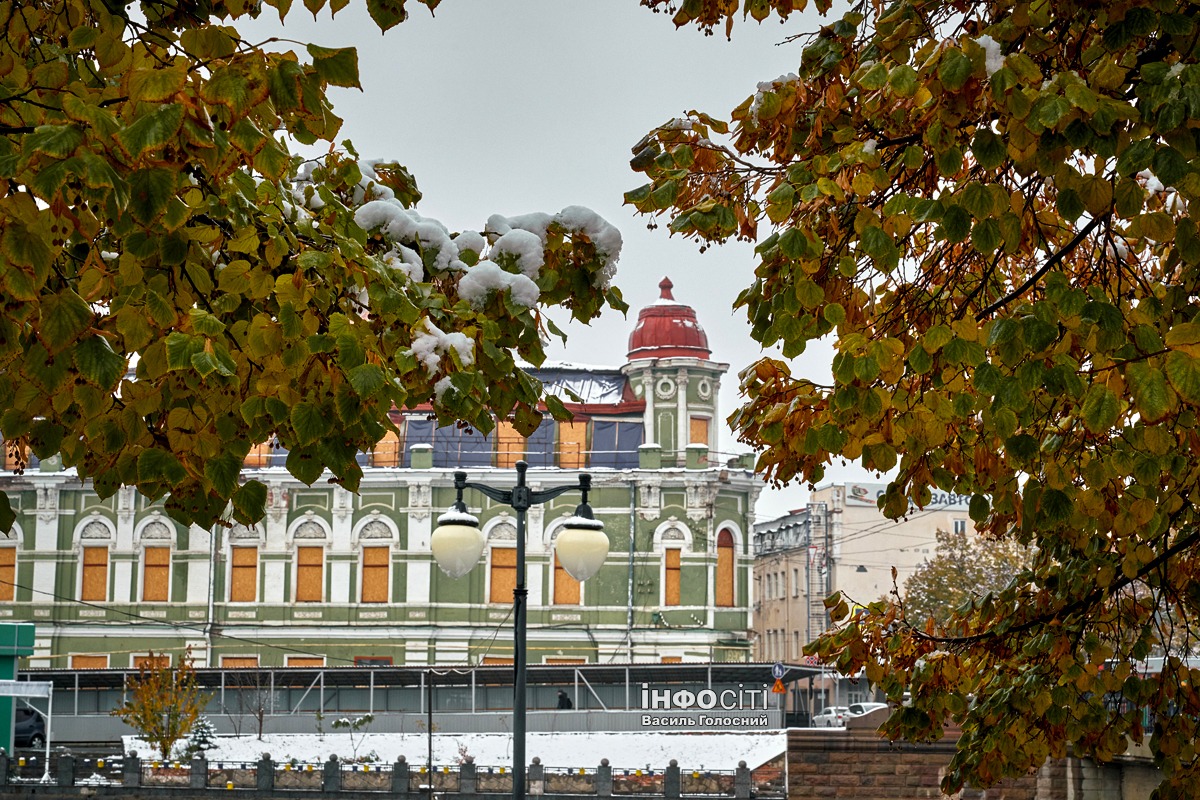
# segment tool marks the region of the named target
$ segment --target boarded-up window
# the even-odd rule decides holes
[[[399,436],[394,432],[388,431],[373,449],[372,464],[377,467],[401,467],[402,443]]]
[[[564,468],[581,468],[586,466],[586,444],[587,422],[560,422],[558,426],[559,442],[558,448],[559,454],[559,467]]]
[[[734,603],[734,576],[735,550],[732,534],[727,530],[722,530],[718,536],[717,547],[717,560],[715,594],[715,599],[717,607],[732,607]]]
[[[108,655],[73,655],[71,659],[71,665],[72,669],[80,670],[97,669],[107,669],[108,665]]]
[[[107,547],[83,547],[83,572],[81,588],[81,599],[85,601],[107,601],[108,553]]]
[[[690,427],[689,442],[693,444],[703,444],[707,445],[709,442],[709,421],[707,418],[693,417],[690,420]]]
[[[270,466],[271,456],[271,446],[274,439],[268,439],[267,441],[253,446],[247,455],[244,461],[245,468],[262,468]]]
[[[362,553],[362,586],[361,603],[386,603],[389,598],[389,583],[390,547],[364,547]]]
[[[588,662],[585,658],[569,657],[546,657],[543,663],[548,664],[563,665],[584,664]]]
[[[519,433],[511,422],[505,420],[498,422],[495,434],[497,453],[497,467],[512,467],[525,456],[526,446],[526,438]]]
[[[512,665],[515,660],[511,657],[489,656],[484,656],[481,663],[485,665]]]
[[[169,547],[148,547],[144,550],[143,561],[143,587],[142,600],[149,602],[166,602],[169,598],[170,558],[171,551]]]
[[[170,666],[170,657],[166,655],[148,655],[144,656],[134,656],[132,660],[132,666],[136,669],[140,670],[145,669],[149,670],[158,669]]]
[[[220,665],[224,668],[258,668],[258,656],[222,656]]]
[[[290,667],[324,667],[324,657],[295,656],[290,655],[286,657],[286,665]]]
[[[258,547],[232,547],[230,595],[230,602],[255,602],[257,598],[257,581]]]
[[[662,656],[659,663],[682,663],[682,656]]]
[[[489,603],[508,603],[513,601],[513,595],[516,585],[516,548],[494,547],[490,549],[490,586]]]
[[[680,604],[681,549],[665,549],[664,605],[675,606]]]
[[[561,564],[555,554],[554,561],[554,605],[578,605],[581,599],[580,582],[571,576]]]
[[[323,563],[324,547],[297,547],[296,591],[295,596],[297,602],[319,602],[323,601],[324,575]]]
[[[16,562],[16,548],[12,547],[0,548],[0,601],[12,601],[14,597],[16,574],[15,566]]]

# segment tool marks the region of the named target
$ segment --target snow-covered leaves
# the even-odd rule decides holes
[[[56,454],[104,497],[129,484],[151,498],[166,497],[166,511],[183,523],[209,527],[229,514],[246,525],[262,517],[266,493],[262,482],[237,480],[249,448],[272,437],[288,450],[287,469],[308,484],[324,475],[354,491],[362,475],[356,456],[387,434],[391,408],[431,404],[441,424],[463,422],[485,430],[514,412],[523,430],[537,426],[540,386],[515,365],[544,360],[543,307],[564,306],[576,320],[592,320],[604,306],[625,309],[611,282],[621,240],[613,226],[583,208],[536,216],[536,231],[517,223],[458,233],[414,210],[421,195],[411,174],[396,161],[359,159],[349,143],[309,162],[293,156],[287,142],[334,142],[340,125],[327,100],[326,87],[359,84],[355,51],[311,46],[300,52],[269,52],[241,40],[230,23],[253,10],[245,4],[219,5],[220,20],[201,8],[180,14],[161,4],[145,4],[147,28],[86,0],[36,1],[1,19],[0,70],[7,133],[0,141],[0,173],[10,190],[0,201],[3,306],[0,310],[0,434],[15,453]],[[0,494],[0,527],[14,523],[7,496]],[[387,13],[375,16],[385,28],[400,21]]]

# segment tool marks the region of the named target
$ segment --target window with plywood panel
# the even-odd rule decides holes
[[[73,655],[71,658],[71,668],[77,670],[108,669],[108,655]]]
[[[579,605],[581,601],[581,583],[570,575],[560,562],[556,553],[554,559],[554,567],[553,604],[558,605]]]
[[[108,559],[108,547],[83,547],[83,554],[81,592],[81,601],[107,601]]]
[[[258,548],[251,546],[235,546],[231,550],[230,591],[229,602],[255,602],[257,598],[257,582]]]
[[[296,571],[296,583],[295,598],[297,602],[322,602],[324,598],[324,547],[303,546],[297,548]]]
[[[715,595],[715,604],[719,607],[732,607],[734,603],[734,581],[736,552],[732,535],[729,530],[722,530],[718,536]]]
[[[664,550],[665,569],[664,582],[664,605],[673,606],[680,605],[681,575],[681,551],[678,547]]]
[[[389,581],[391,548],[384,546],[364,547],[362,551],[362,582],[361,603],[386,603],[389,599]]]
[[[166,655],[147,655],[145,656],[134,656],[132,660],[132,665],[135,669],[142,670],[153,670],[165,668],[170,666],[170,656]]]
[[[259,665],[259,660],[257,656],[221,656],[221,668],[257,668]]]
[[[558,440],[559,467],[565,469],[586,467],[587,429],[587,421],[579,422],[559,422],[558,427]]]
[[[5,547],[0,549],[0,601],[13,601],[15,597],[16,563],[16,547]]]
[[[291,667],[325,667],[325,657],[296,656],[289,655],[286,658],[286,666]]]
[[[709,442],[709,419],[701,417],[690,417],[689,443],[707,445]]]
[[[509,547],[491,547],[490,552],[489,572],[490,580],[489,603],[512,603],[517,580],[516,567],[516,549]]]
[[[143,552],[143,571],[142,600],[148,602],[166,602],[169,598],[169,589],[171,550],[169,547],[146,547]]]
[[[373,447],[371,463],[376,467],[398,467],[402,465],[402,442],[398,434],[392,431],[387,431],[383,438]]]
[[[495,439],[497,452],[496,459],[496,467],[509,468],[515,466],[516,462],[524,458],[527,447],[526,438],[518,432],[512,422],[505,420],[500,420],[497,425],[495,432]]]

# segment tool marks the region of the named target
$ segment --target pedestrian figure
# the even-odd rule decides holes
[[[564,690],[558,690],[558,700],[557,709],[573,709],[573,704],[570,698]]]

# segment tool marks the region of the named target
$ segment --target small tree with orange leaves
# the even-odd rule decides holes
[[[175,743],[187,736],[207,702],[208,696],[201,693],[195,671],[190,664],[190,654],[185,656],[175,668],[166,659],[151,653],[140,665],[138,676],[129,679],[125,704],[111,712],[138,732],[142,738],[157,749],[161,758],[168,759]]]

